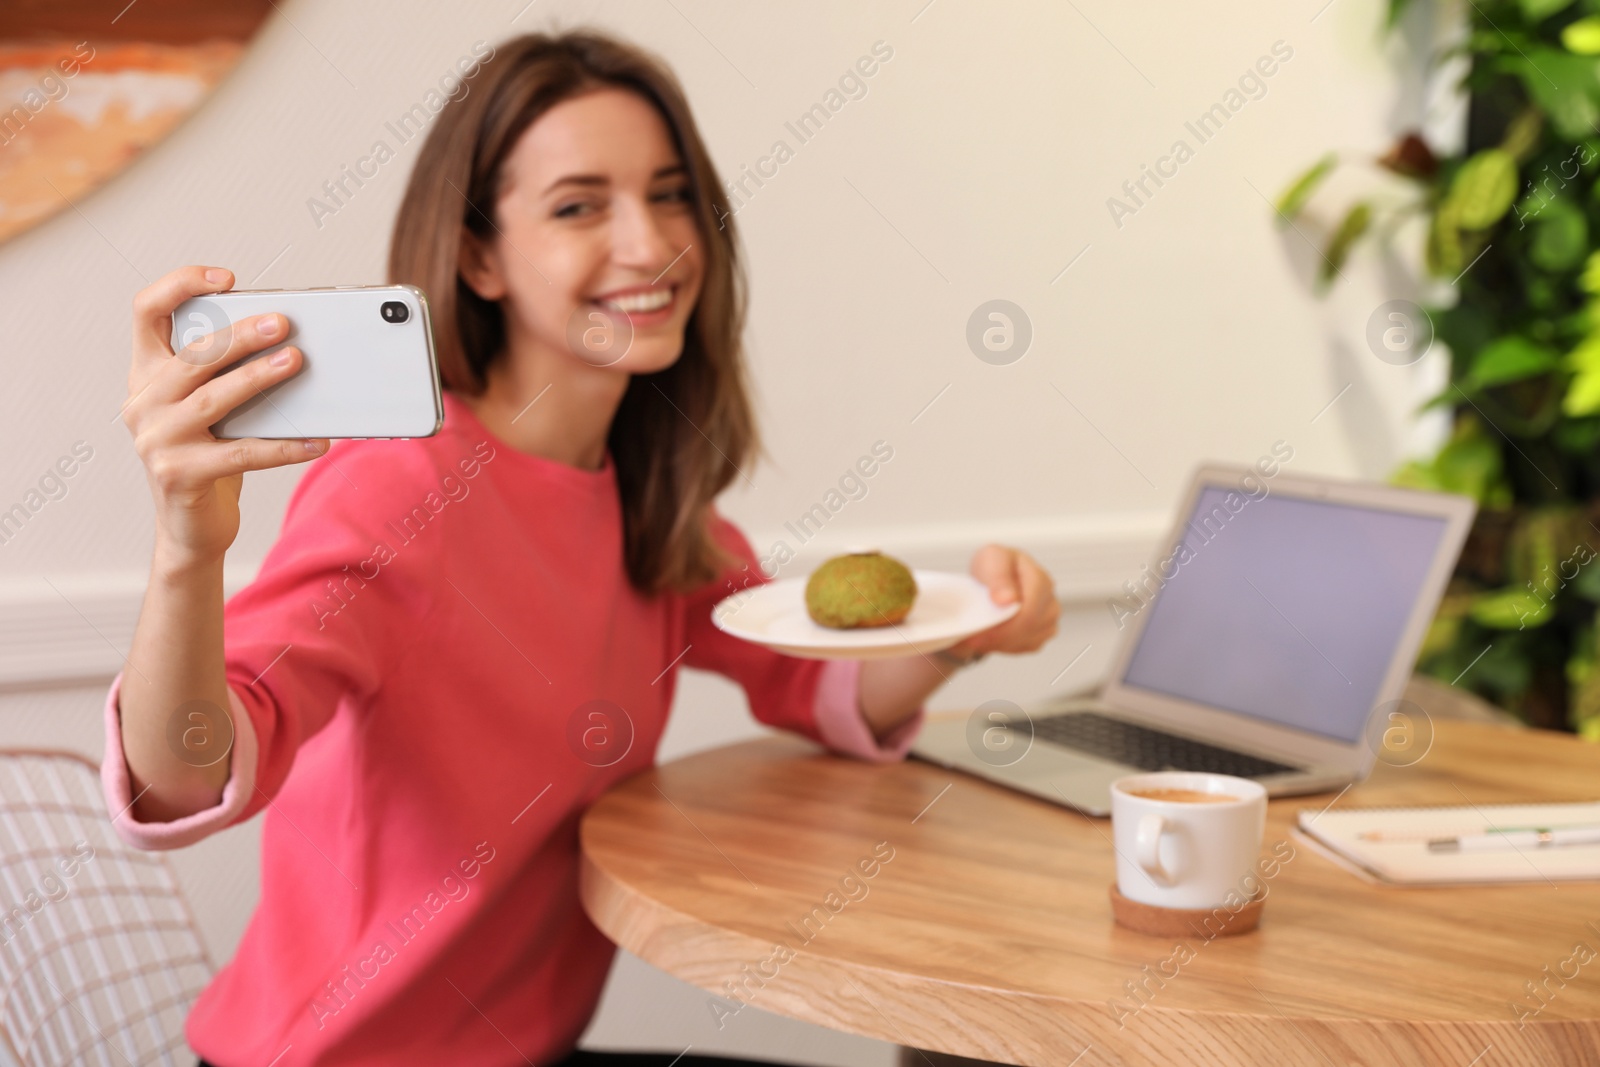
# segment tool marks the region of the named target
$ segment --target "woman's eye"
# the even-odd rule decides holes
[[[554,216],[558,218],[570,218],[579,217],[591,213],[596,205],[581,201],[560,205],[554,212]]]
[[[656,195],[655,199],[659,202],[668,203],[689,204],[692,199],[692,193],[688,184],[677,188],[665,190]]]

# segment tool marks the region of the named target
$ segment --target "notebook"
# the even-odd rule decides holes
[[[1584,827],[1600,826],[1600,802],[1560,804],[1487,805],[1456,807],[1375,808],[1332,811],[1300,810],[1297,837],[1331,860],[1370,881],[1393,884],[1424,885],[1600,880],[1600,844],[1451,852],[1430,851],[1429,839],[1484,833],[1488,829]]]

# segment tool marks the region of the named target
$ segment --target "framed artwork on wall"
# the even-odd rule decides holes
[[[72,206],[180,125],[230,72],[273,7],[271,0],[6,0],[0,7],[0,242],[10,238]]]

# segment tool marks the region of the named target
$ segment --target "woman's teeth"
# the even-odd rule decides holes
[[[621,297],[604,299],[597,302],[609,309],[626,313],[645,313],[665,307],[672,301],[673,293],[671,289],[663,289],[645,293],[633,294]]]

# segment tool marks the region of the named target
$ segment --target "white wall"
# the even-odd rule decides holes
[[[381,281],[387,234],[416,142],[334,216],[316,226],[306,203],[480,39],[592,21],[661,51],[681,74],[719,166],[732,178],[784,138],[796,152],[739,210],[754,294],[750,350],[772,464],[753,468],[723,501],[763,553],[813,504],[876,439],[890,442],[895,456],[786,573],[801,573],[826,550],[865,539],[923,565],[958,567],[984,539],[1023,544],[1051,565],[1068,606],[1060,637],[1036,657],[989,661],[958,680],[935,703],[968,707],[997,695],[1028,702],[1093,682],[1115,643],[1104,599],[1139,568],[1196,460],[1251,461],[1282,438],[1296,449],[1291,470],[1381,478],[1408,445],[1408,413],[1437,363],[1401,369],[1372,358],[1360,338],[1372,308],[1408,291],[1363,260],[1329,301],[1307,294],[1316,255],[1301,234],[1276,230],[1266,200],[1328,147],[1372,155],[1420,115],[1422,91],[1393,44],[1379,44],[1379,0],[1242,0],[1236,4],[978,3],[951,0],[781,5],[694,0],[615,2],[292,3],[282,3],[239,68],[191,121],[94,196],[0,249],[0,333],[8,389],[0,391],[0,508],[9,507],[78,439],[93,445],[94,457],[0,554],[0,742],[68,746],[99,755],[101,688],[126,648],[153,536],[145,479],[116,412],[125,394],[130,298],[146,281],[183,262],[225,263],[247,287],[292,287]],[[588,1041],[597,1045],[740,1050],[802,1061],[888,1064],[887,1047],[750,1012],[719,1034],[701,994],[625,957]],[[228,956],[254,903],[256,828],[252,824],[173,856],[217,955]],[[664,757],[754,734],[737,691],[718,678],[686,677]],[[297,469],[250,476],[233,580],[245,581],[272,541]],[[979,361],[964,340],[969,314],[995,297],[1021,305],[1034,329],[1027,356],[1005,367]],[[880,39],[895,53],[814,139],[801,146],[784,128]],[[1294,54],[1204,146],[1185,128],[1279,40]],[[1184,136],[1197,151],[1136,213],[1114,224],[1105,202]]]

